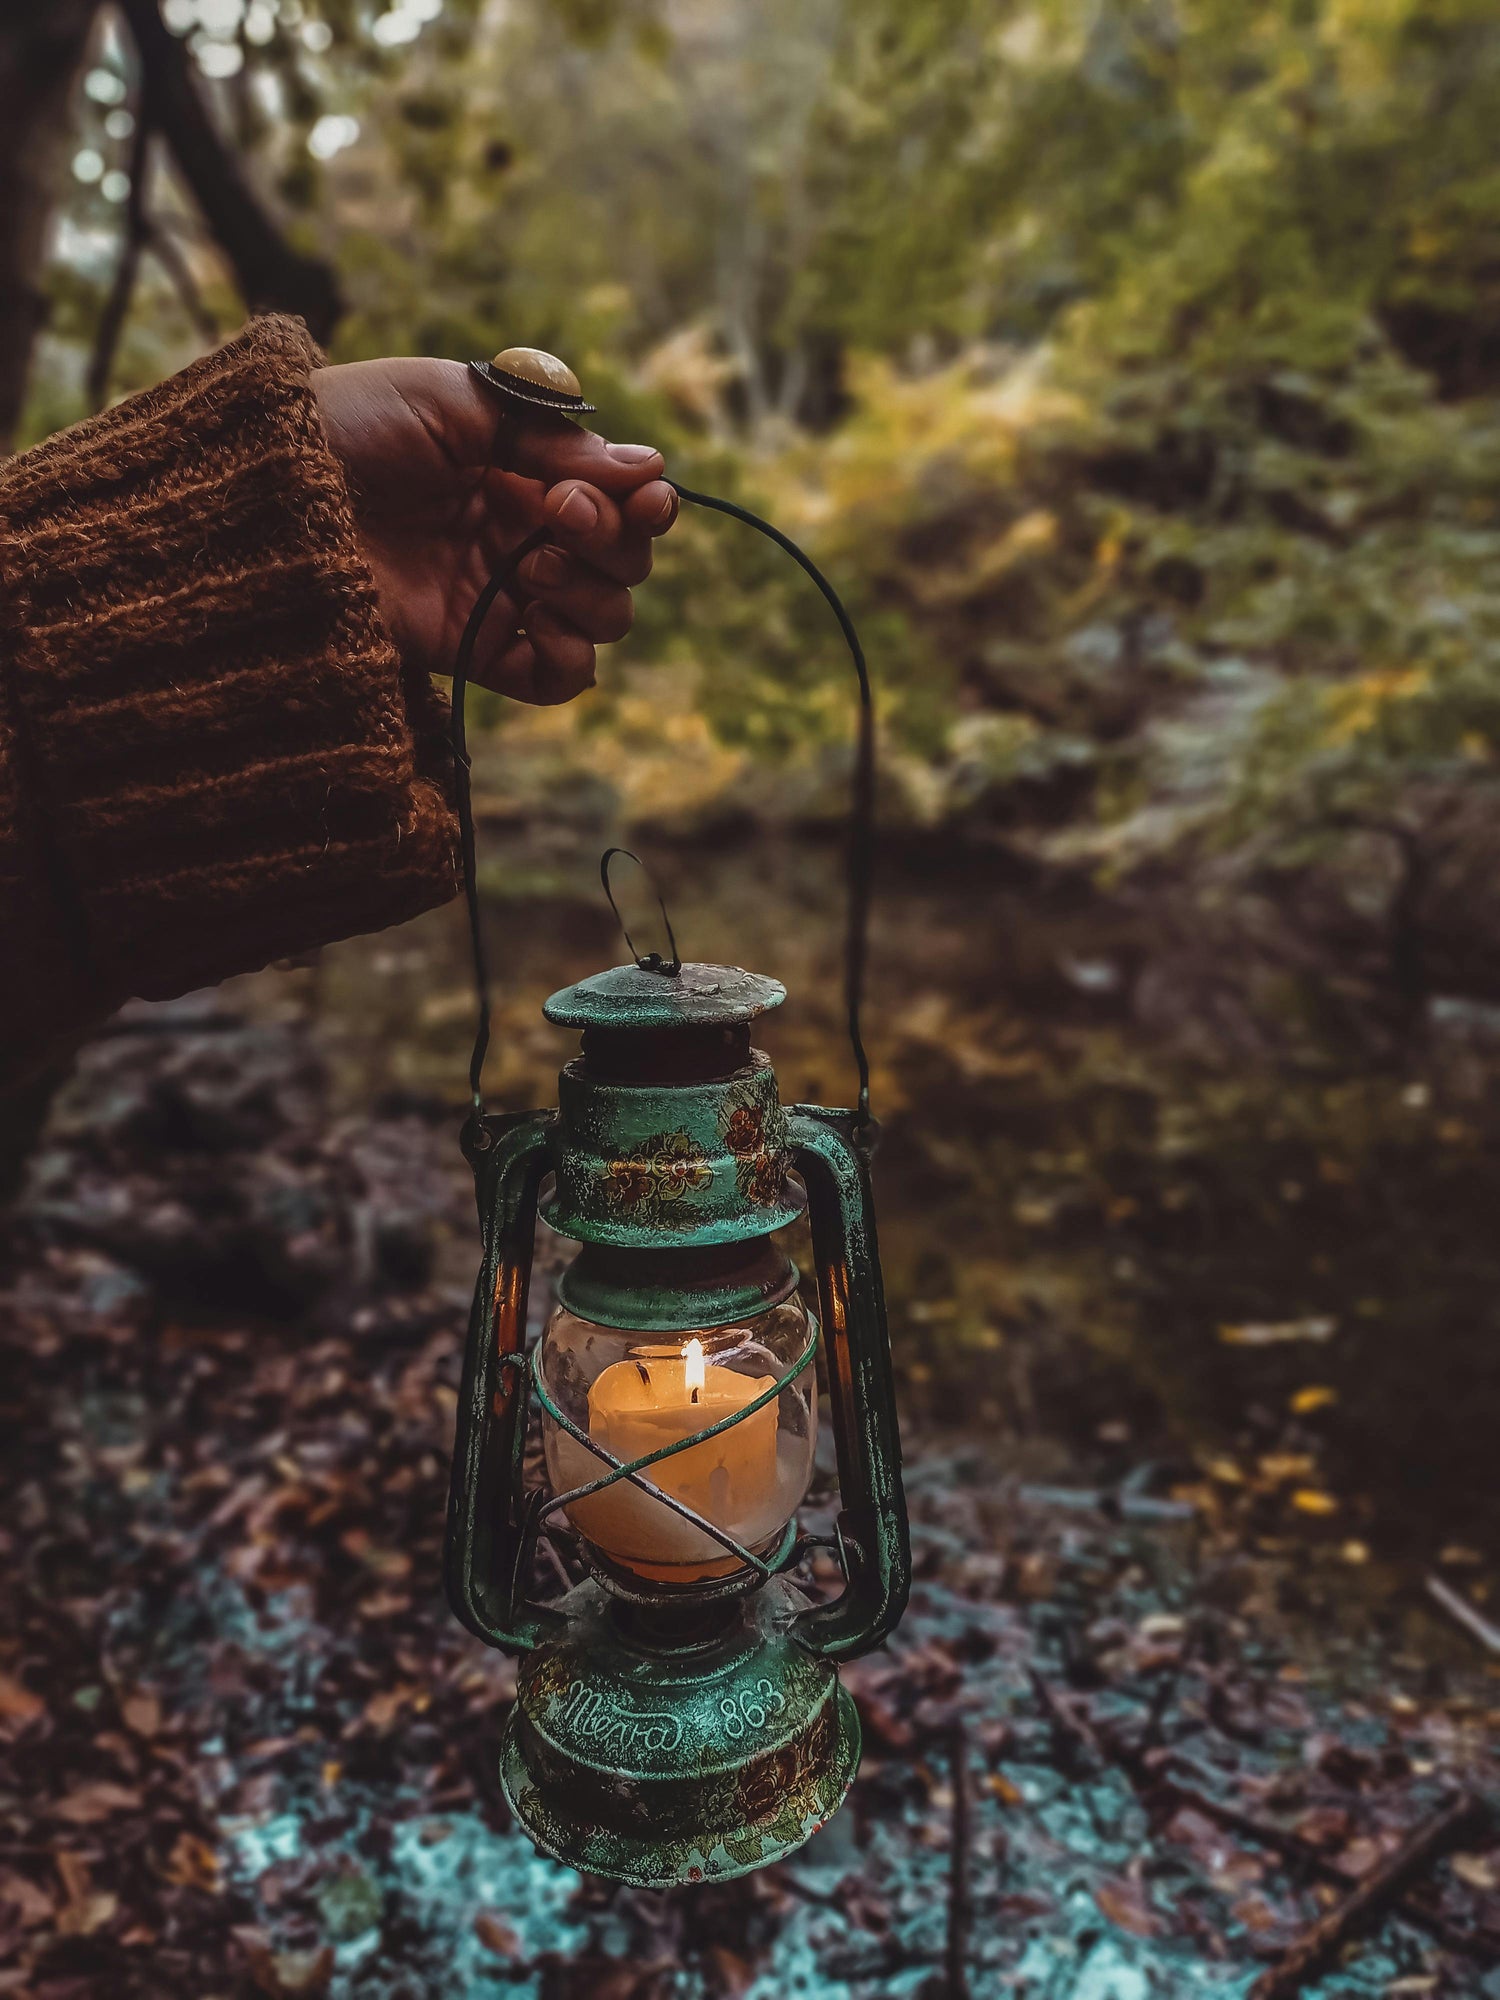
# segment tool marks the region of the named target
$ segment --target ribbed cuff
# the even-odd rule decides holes
[[[72,949],[97,1008],[133,995],[165,996],[343,936],[395,923],[454,894],[459,871],[442,713],[426,675],[407,676],[378,613],[374,583],[359,550],[342,469],[327,444],[309,378],[321,357],[298,322],[265,318],[182,374],[17,459],[0,471],[0,641],[8,651],[17,785],[32,850],[71,922]]]

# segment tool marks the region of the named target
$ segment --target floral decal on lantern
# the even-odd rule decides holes
[[[665,1220],[686,1196],[706,1190],[713,1181],[713,1169],[702,1146],[685,1131],[655,1134],[643,1140],[631,1156],[609,1160],[600,1172],[610,1207],[627,1212],[651,1211]]]
[[[734,1156],[738,1189],[743,1198],[758,1206],[774,1206],[783,1199],[785,1178],[791,1163],[786,1144],[785,1115],[774,1098],[767,1101],[764,1092],[747,1086],[729,1093],[720,1110],[720,1124],[727,1150]]]

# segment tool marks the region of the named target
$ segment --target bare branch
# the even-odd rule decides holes
[[[146,244],[171,282],[202,341],[211,346],[221,337],[217,318],[203,299],[189,262],[175,236],[154,216],[147,221]]]
[[[85,383],[91,409],[101,410],[108,397],[109,380],[138,276],[141,254],[149,232],[146,201],[150,164],[151,128],[143,107],[138,117],[129,170],[130,186],[123,222],[120,253],[111,287],[102,309]]]
[[[165,139],[184,182],[202,210],[214,238],[232,266],[238,287],[250,311],[285,311],[301,315],[316,339],[327,340],[343,310],[343,303],[334,270],[323,260],[305,255],[290,244],[252,186],[237,156],[213,121],[186,48],[163,24],[156,0],[120,0],[141,58],[143,110]]]

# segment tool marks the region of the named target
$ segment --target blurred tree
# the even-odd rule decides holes
[[[0,10],[0,452],[8,449],[20,415],[34,338],[46,312],[41,280],[45,239],[68,126],[69,103],[96,9],[96,0],[62,0],[40,11],[25,0],[8,0]]]
[[[329,337],[342,307],[333,267],[291,245],[205,101],[202,78],[184,42],[167,28],[156,0],[120,0],[133,47],[134,109],[125,109],[124,58],[91,74],[120,88],[96,88],[88,101],[132,139],[129,172],[117,171],[124,224],[115,276],[100,311],[87,388],[96,407],[103,399],[144,251],[152,250],[180,290],[191,284],[181,253],[152,212],[149,183],[154,136],[163,139],[182,186],[198,209],[233,273],[243,304],[249,311],[284,310],[300,314],[319,338]],[[46,298],[40,283],[46,234],[58,196],[70,98],[99,24],[99,0],[68,0],[40,11],[14,0],[0,12],[0,437],[0,450],[11,443],[22,404],[35,337],[46,317]],[[74,158],[75,174],[87,183],[105,180],[102,154],[87,147]]]

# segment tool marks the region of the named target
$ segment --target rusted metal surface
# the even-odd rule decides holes
[[[583,1870],[650,1887],[726,1879],[779,1859],[819,1830],[844,1797],[859,1761],[859,1722],[831,1664],[808,1653],[791,1634],[805,1599],[780,1578],[731,1611],[719,1640],[686,1655],[645,1651],[621,1638],[598,1586],[584,1585],[568,1599],[569,1635],[540,1652],[524,1667],[501,1752],[501,1782],[518,1819],[544,1851]]]
[[[731,1076],[672,1079],[670,1062],[649,1082],[592,1073],[586,1056],[561,1073],[559,1112],[471,1123],[465,1147],[475,1172],[484,1242],[459,1403],[446,1561],[449,1596],[460,1619],[490,1645],[530,1653],[502,1754],[502,1780],[518,1818],[545,1851],[590,1872],[653,1886],[735,1876],[793,1851],[829,1818],[858,1767],[858,1725],[833,1663],[878,1646],[902,1614],[911,1576],[886,1320],[865,1146],[855,1115],[808,1106],[784,1111],[770,1061],[754,1056]],[[775,1271],[709,1272],[703,1262],[723,1245],[754,1244],[800,1214],[806,1197],[810,1200],[844,1506],[833,1539],[846,1584],[832,1603],[811,1606],[778,1572],[795,1558],[794,1526],[769,1556],[725,1542],[740,1569],[697,1590],[723,1621],[714,1643],[683,1651],[677,1625],[683,1597],[634,1580],[628,1641],[609,1610],[624,1588],[607,1566],[557,1606],[525,1600],[537,1530],[567,1498],[523,1489],[528,1379],[521,1353],[538,1189],[547,1165],[556,1177],[547,1220],[580,1243],[599,1323],[672,1332],[692,1330],[708,1285],[764,1293],[792,1280],[789,1259]],[[548,1017],[618,1040],[743,1023],[784,997],[780,984],[731,968],[685,965],[675,974],[624,966],[552,997]],[[648,1458],[626,1464],[601,1455],[601,1469],[663,1497],[647,1476]],[[600,1449],[537,1390],[552,1420],[593,1451]]]

